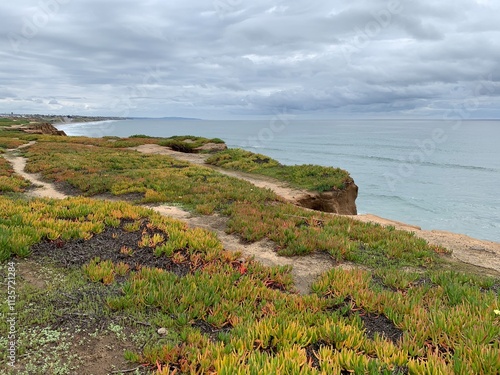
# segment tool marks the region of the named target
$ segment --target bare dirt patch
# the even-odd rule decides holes
[[[90,337],[86,335],[76,335],[74,344],[72,350],[85,364],[85,369],[79,369],[79,374],[92,375],[100,375],[119,374],[126,370],[135,370],[129,372],[134,374],[136,369],[140,374],[147,374],[151,373],[144,366],[134,366],[127,362],[123,357],[123,353],[127,350],[136,350],[136,348],[125,340],[118,339],[114,333],[110,333],[96,337]]]
[[[130,148],[130,149],[146,154],[150,154],[167,155],[176,158],[176,159],[200,165],[205,165],[205,161],[209,156],[208,154],[186,153],[178,152],[166,147],[155,144],[145,144],[139,146]]]
[[[45,289],[49,281],[48,277],[41,272],[40,266],[37,262],[32,259],[27,259],[22,262],[18,263],[17,271],[20,279],[36,289],[42,290]]]
[[[176,264],[169,258],[162,256],[155,256],[152,249],[148,247],[140,247],[138,244],[142,238],[143,232],[148,234],[152,237],[155,234],[165,235],[161,232],[149,229],[146,221],[143,221],[138,231],[130,232],[123,229],[123,225],[127,222],[123,220],[121,224],[118,228],[108,227],[100,234],[96,234],[91,238],[87,240],[80,240],[64,241],[60,240],[40,242],[32,247],[33,256],[43,256],[48,257],[63,266],[68,267],[78,267],[86,264],[91,260],[97,257],[102,261],[109,260],[115,263],[121,262],[126,264],[132,269],[139,269],[143,266],[165,269],[180,276],[186,275],[190,270],[189,264],[183,263]]]
[[[393,322],[383,315],[377,315],[368,313],[364,313],[359,315],[364,324],[366,330],[365,332],[368,337],[372,339],[378,334],[391,341],[396,345],[398,344],[402,337],[403,333],[400,329],[395,326]]]

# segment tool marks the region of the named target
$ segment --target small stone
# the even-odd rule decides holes
[[[470,250],[477,251],[485,251],[485,248],[480,246],[472,246],[471,245]]]
[[[159,328],[157,331],[158,334],[163,336],[166,335],[168,331],[166,330],[168,329],[161,327],[163,328]]]

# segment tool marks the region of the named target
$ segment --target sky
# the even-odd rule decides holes
[[[0,113],[27,113],[145,117],[179,116],[212,119],[266,118],[281,112],[307,118],[434,118],[439,119],[500,118],[500,1],[494,0],[388,0],[323,1],[319,0],[253,1],[233,0],[133,0],[18,0],[0,2]]]

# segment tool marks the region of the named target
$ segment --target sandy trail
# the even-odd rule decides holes
[[[44,197],[58,199],[63,199],[67,197],[66,195],[61,193],[55,189],[54,185],[50,183],[44,182],[40,179],[41,176],[25,172],[25,168],[27,160],[23,157],[15,155],[15,150],[8,150],[8,152],[3,155],[6,160],[10,162],[15,172],[22,177],[27,180],[31,182],[36,188],[29,190],[26,194],[33,197]],[[35,141],[30,142],[30,143],[23,145],[18,148],[19,149],[27,148],[36,143]]]
[[[419,227],[395,221],[370,214],[347,216],[351,219],[366,222],[376,223],[386,226],[390,225],[398,229],[414,232],[416,236],[424,239],[433,245],[440,245],[452,251],[451,257],[456,260],[462,262],[484,268],[491,271],[490,274],[496,275],[500,275],[500,243],[488,241],[480,240],[464,235],[444,231],[432,230],[423,230]],[[143,153],[168,155],[180,160],[210,167],[226,175],[246,180],[259,187],[267,188],[275,192],[279,196],[290,202],[295,203],[298,196],[304,195],[305,192],[287,187],[284,183],[264,176],[262,177],[236,171],[230,171],[207,165],[205,162],[209,155],[203,154],[189,154],[174,151],[168,148],[153,144],[146,144],[132,149]]]

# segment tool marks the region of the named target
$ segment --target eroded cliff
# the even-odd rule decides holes
[[[358,186],[353,182],[346,185],[345,189],[335,189],[325,192],[309,192],[297,198],[297,204],[303,207],[315,210],[332,213],[347,215],[357,215],[356,199],[358,195]]]

